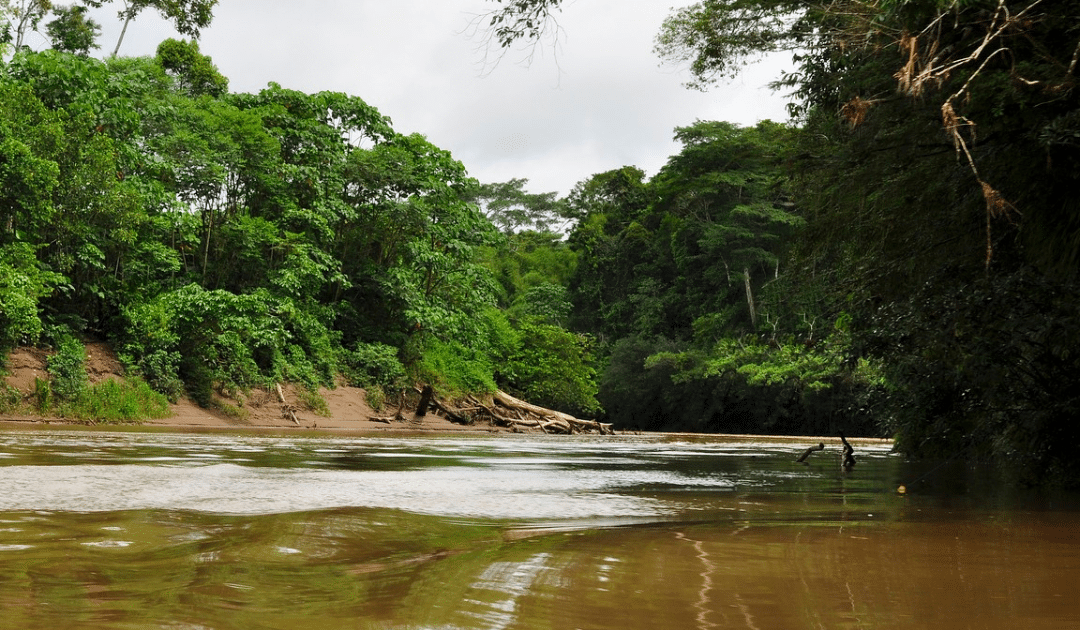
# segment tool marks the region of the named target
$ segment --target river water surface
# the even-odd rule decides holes
[[[1005,492],[984,473],[956,465],[911,464],[890,453],[888,445],[857,445],[855,470],[842,472],[836,447],[813,455],[806,466],[793,461],[808,444],[678,437],[440,437],[406,438],[186,434],[72,431],[0,432],[0,628],[336,629],[367,628],[484,629],[901,629],[1058,630],[1080,627],[1080,510],[1072,498]]]

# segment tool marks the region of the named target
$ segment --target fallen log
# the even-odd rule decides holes
[[[614,435],[611,425],[592,420],[582,420],[567,414],[535,405],[516,398],[500,390],[493,394],[491,404],[484,403],[470,396],[463,401],[465,408],[457,408],[436,396],[430,385],[414,389],[422,398],[413,419],[414,423],[420,421],[424,413],[433,410],[454,423],[472,425],[477,419],[516,429],[538,430],[546,433],[569,434],[585,432],[597,432],[604,435]]]
[[[453,409],[436,398],[433,397],[430,404],[443,414],[450,421],[457,424],[467,425],[472,424],[472,421],[465,415],[458,410]]]
[[[596,430],[602,434],[609,435],[614,434],[610,424],[600,423],[596,421],[582,420],[561,412],[540,407],[516,398],[498,389],[493,396],[494,401],[512,411],[535,415],[543,419],[559,423],[566,427],[565,433],[571,433],[578,431]]]
[[[545,433],[570,434],[571,430],[569,425],[555,421],[531,420],[506,420],[505,424],[515,429],[521,428],[532,429],[538,429]]]
[[[570,422],[572,426],[584,430],[595,430],[603,435],[613,435],[614,433],[611,424],[603,423],[592,420],[584,420],[573,418]]]
[[[807,458],[814,452],[824,450],[825,447],[823,443],[819,443],[817,446],[809,447],[797,458],[796,463],[806,463]]]

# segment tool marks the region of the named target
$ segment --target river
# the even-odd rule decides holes
[[[910,463],[889,452],[888,444],[857,444],[855,469],[843,472],[836,447],[812,455],[806,465],[794,462],[805,443],[678,436],[556,437],[497,436],[351,437],[50,430],[0,432],[0,628],[315,629],[839,629],[1058,630],[1080,626],[1080,510],[1074,497],[1007,491],[988,473],[957,464]]]

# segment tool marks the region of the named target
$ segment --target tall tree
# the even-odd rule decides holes
[[[228,91],[228,79],[221,75],[209,56],[201,54],[197,42],[179,41],[171,38],[163,41],[158,45],[156,58],[163,68],[174,76],[182,90],[190,96],[207,95],[219,97]]]
[[[124,8],[117,14],[123,22],[122,30],[112,54],[116,57],[123,42],[129,24],[143,11],[148,8],[156,8],[163,18],[169,20],[180,34],[197,40],[202,29],[208,27],[214,18],[212,13],[219,0],[123,0]]]
[[[3,21],[3,33],[5,41],[13,41],[16,50],[22,48],[25,43],[26,35],[37,30],[40,23],[52,9],[52,2],[48,0],[1,0],[0,5],[0,17]]]
[[[505,233],[510,234],[523,229],[544,232],[552,231],[566,220],[565,202],[558,199],[557,193],[529,193],[525,189],[529,181],[523,177],[505,182],[481,185],[477,193],[476,200],[485,216]]]
[[[98,48],[97,39],[101,31],[100,25],[86,16],[87,10],[86,6],[73,5],[55,7],[53,12],[57,17],[47,24],[46,30],[53,43],[52,47],[57,50],[87,56],[92,48]]]

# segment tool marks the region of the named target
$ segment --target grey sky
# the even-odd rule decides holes
[[[487,183],[528,177],[530,191],[568,193],[575,183],[591,175],[625,165],[637,165],[651,175],[679,148],[672,140],[673,129],[699,120],[725,120],[748,125],[762,119],[785,120],[783,100],[764,86],[779,75],[782,59],[759,64],[734,82],[704,94],[682,87],[688,75],[678,68],[662,67],[652,51],[654,37],[674,0],[571,0],[557,18],[561,29],[557,47],[548,42],[535,51],[530,65],[520,63],[528,51],[509,51],[496,68],[485,67],[483,40],[469,24],[495,5],[478,0],[220,0],[212,26],[203,33],[199,46],[229,79],[232,92],[257,92],[272,80],[287,88],[311,92],[330,90],[357,95],[392,119],[396,131],[421,134],[462,161],[473,176]],[[129,27],[120,55],[152,55],[160,40],[177,34],[150,9]],[[116,3],[94,14],[103,27],[102,51],[112,51],[119,29]]]

